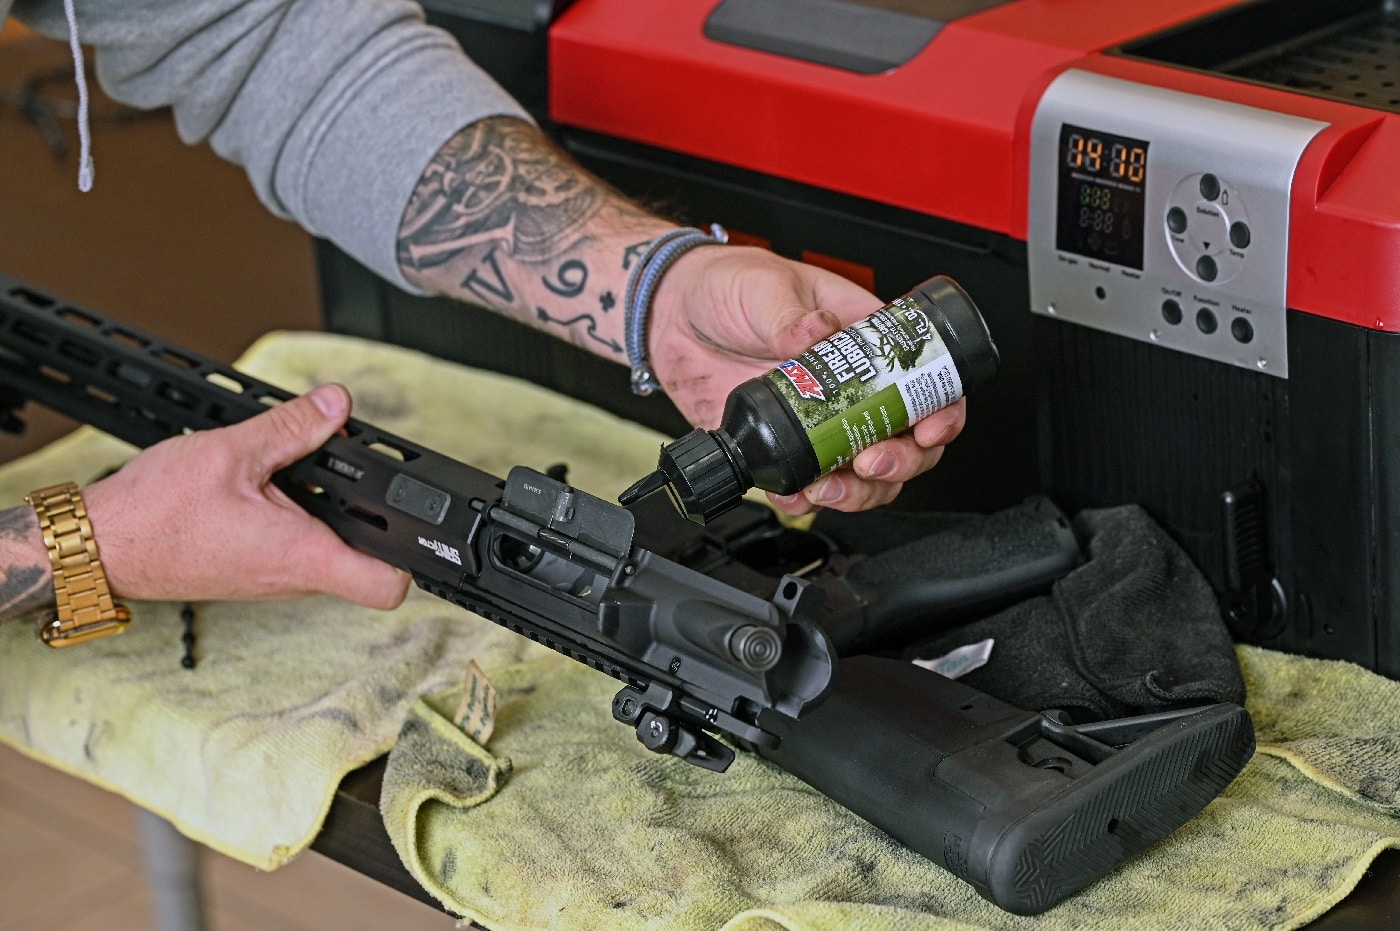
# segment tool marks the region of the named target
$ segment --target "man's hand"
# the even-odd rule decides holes
[[[651,241],[676,227],[631,203],[577,165],[533,126],[508,117],[491,117],[470,125],[446,142],[425,169],[402,218],[398,243],[402,273],[414,286],[500,311],[616,362],[627,364],[622,306],[629,270]],[[752,247],[702,246],[683,255],[661,278],[649,323],[650,362],[665,391],[693,425],[717,427],[728,391],[880,308],[882,301],[833,273]],[[962,427],[966,407],[961,401],[920,422],[911,432],[865,449],[848,469],[836,470],[794,496],[771,496],[776,507],[795,516],[822,506],[854,511],[887,503],[897,495],[904,482],[932,467]]]
[[[705,246],[691,250],[666,272],[655,298],[649,332],[650,359],[664,389],[691,423],[711,428],[718,427],[726,396],[737,384],[761,374],[878,309],[883,302],[852,282],[820,268],[787,260],[762,249],[736,246]],[[769,495],[776,508],[796,516],[823,507],[849,511],[879,506],[893,500],[905,482],[936,465],[945,445],[958,435],[965,421],[966,405],[961,401],[926,418],[905,434],[871,446],[855,458],[850,469],[837,469],[793,496]]]
[[[350,548],[325,524],[306,513],[270,482],[274,472],[316,450],[341,428],[350,414],[351,399],[344,386],[325,385],[234,426],[171,438],[141,452],[116,473],[84,489],[84,497],[114,596],[142,600],[267,600],[327,592],[373,608],[389,609],[403,602],[410,579],[406,573]]]

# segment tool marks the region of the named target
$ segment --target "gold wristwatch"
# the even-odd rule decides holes
[[[32,492],[24,498],[36,511],[52,567],[57,605],[56,615],[39,622],[38,635],[50,647],[70,646],[122,632],[130,622],[130,611],[112,598],[81,492],[76,484],[68,482]]]

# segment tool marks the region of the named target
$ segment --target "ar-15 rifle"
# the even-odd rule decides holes
[[[418,586],[622,681],[611,711],[649,748],[719,772],[734,758],[729,743],[762,755],[959,877],[1007,911],[1032,915],[1062,900],[1177,828],[1227,786],[1253,753],[1253,732],[1247,713],[1233,703],[1073,727],[1057,714],[1026,711],[915,665],[872,655],[841,655],[830,633],[852,650],[869,640],[879,597],[828,574],[819,582],[784,574],[763,598],[638,545],[635,513],[527,468],[514,467],[505,481],[352,418],[344,433],[275,477],[289,496],[353,546],[410,571]],[[0,276],[0,385],[142,447],[181,432],[230,425],[292,395],[160,339]],[[907,624],[907,605],[890,614]]]

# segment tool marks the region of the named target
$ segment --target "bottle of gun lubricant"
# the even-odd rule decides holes
[[[624,506],[663,488],[683,515],[701,525],[736,506],[749,488],[756,487],[782,494],[793,494],[824,474],[847,463],[868,446],[898,434],[994,377],[1000,357],[981,313],[962,287],[940,275],[764,375],[739,385],[728,396],[719,430],[698,429],[662,447],[658,469],[623,492],[619,499]]]

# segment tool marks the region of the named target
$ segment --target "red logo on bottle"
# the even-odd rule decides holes
[[[795,388],[801,398],[808,399],[826,400],[820,383],[805,366],[795,360],[790,360],[780,364],[779,367]]]

